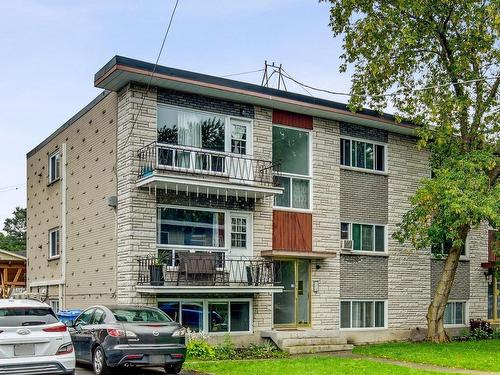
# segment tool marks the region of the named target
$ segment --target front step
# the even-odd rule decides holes
[[[337,345],[321,345],[299,346],[292,346],[282,349],[290,354],[309,354],[318,353],[331,352],[348,351],[352,351],[354,345],[348,344],[341,344]]]
[[[262,337],[271,339],[280,349],[291,354],[305,354],[329,352],[344,351],[348,351],[352,350],[353,346],[348,344],[345,338],[341,337],[338,330],[302,330],[276,331],[269,331],[261,332]]]

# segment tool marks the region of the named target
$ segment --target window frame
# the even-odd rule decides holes
[[[361,138],[341,135],[339,143],[339,156],[340,154],[339,162],[340,168],[343,169],[358,171],[375,174],[388,175],[388,143]],[[350,154],[352,151],[352,141],[361,142],[373,145],[373,169],[353,166],[352,163],[352,154],[351,153],[350,159],[350,165],[342,164],[342,140],[350,140]],[[383,160],[384,168],[382,171],[376,169],[376,145],[384,147],[384,156]]]
[[[253,334],[253,298],[223,298],[219,299],[215,298],[157,298],[157,306],[159,309],[159,304],[164,303],[179,303],[179,322],[182,322],[182,303],[202,303],[203,307],[203,317],[202,321],[203,327],[201,331],[210,335],[219,336],[228,335],[244,335]],[[231,331],[230,327],[231,325],[231,309],[230,302],[248,302],[249,306],[249,331]],[[228,303],[228,331],[224,332],[211,332],[209,329],[210,325],[209,318],[209,304],[222,304],[224,303]]]
[[[48,303],[51,308],[54,312],[56,315],[60,308],[60,302],[59,298],[52,298],[54,299],[49,299],[49,303]],[[57,306],[57,309],[54,309],[54,306]]]
[[[161,250],[173,250],[172,257],[173,260],[172,265],[166,267],[171,267],[175,268],[175,251],[184,251],[217,252],[223,253],[227,256],[231,256],[232,249],[239,250],[245,249],[249,254],[249,256],[253,256],[253,213],[250,211],[237,211],[199,207],[162,204],[157,204],[156,229],[156,240],[157,256]],[[158,211],[162,208],[167,208],[187,210],[213,212],[224,213],[224,247],[204,247],[187,245],[159,244],[159,234],[161,222],[158,219]],[[247,248],[232,247],[231,237],[232,231],[232,217],[237,218],[243,218],[247,219]]]
[[[376,255],[388,255],[388,224],[378,224],[356,221],[358,222],[346,221],[340,221],[339,232],[341,241],[346,239],[342,239],[342,224],[348,224],[348,236],[347,240],[353,240],[353,246],[352,250],[340,249],[342,251],[347,252],[350,254]],[[373,250],[354,250],[353,229],[353,224],[361,225],[372,226],[372,246]],[[376,227],[383,227],[384,231],[384,237],[383,235],[384,243],[384,251],[379,251],[375,250],[376,246]],[[361,236],[362,239],[362,233]]]
[[[157,103],[157,107],[163,107],[179,111],[192,112],[200,114],[218,116],[216,117],[224,118],[224,151],[216,151],[208,149],[175,144],[172,144],[158,141],[156,136],[156,140],[158,144],[167,144],[173,146],[186,147],[195,150],[207,150],[216,153],[218,152],[222,154],[229,154],[242,157],[251,157],[253,154],[253,133],[254,119],[245,117],[224,114],[215,112],[189,108],[176,105]],[[231,153],[232,128],[233,120],[239,125],[246,125],[247,134],[246,154]],[[156,130],[158,130],[158,115],[159,111],[157,109],[156,114]]]
[[[431,246],[430,251],[431,251],[431,255],[433,259],[442,260],[446,259],[450,251],[446,252],[444,250],[445,244],[444,242],[440,244],[441,250],[440,252],[435,252],[433,248],[435,246]],[[467,236],[465,243],[464,250],[464,254],[460,254],[460,260],[469,260],[469,237],[471,236]]]
[[[388,329],[388,299],[357,299],[355,298],[351,299],[343,298],[345,299],[340,299],[339,304],[339,330],[344,331],[365,331],[384,330]],[[375,314],[376,308],[376,302],[384,302],[384,325],[381,327],[366,327],[352,328],[352,317],[353,311],[352,306],[352,302],[373,302],[373,321],[375,325],[376,318]],[[341,313],[342,302],[350,302],[350,307],[349,328],[345,328],[341,327],[342,318]]]
[[[454,304],[461,303],[463,304],[463,323],[460,324],[454,323],[449,324],[444,322],[445,315],[443,315],[443,325],[448,328],[459,327],[464,327],[468,326],[469,316],[469,307],[468,300],[455,300],[451,299],[447,301],[447,307],[449,303],[450,304]],[[455,318],[456,316],[456,306],[455,308]],[[445,311],[446,313],[446,308]]]
[[[48,231],[48,241],[49,253],[48,260],[52,260],[59,259],[61,255],[61,232],[60,227],[54,227]],[[52,251],[53,246],[52,233],[57,233],[57,240],[56,244],[57,248],[57,253],[53,254]]]
[[[289,198],[290,204],[289,206],[280,206],[276,205],[276,198],[273,199],[273,209],[281,210],[286,211],[301,212],[305,212],[309,213],[313,211],[313,142],[313,130],[300,128],[278,124],[273,123],[271,128],[277,127],[299,131],[306,133],[308,133],[308,150],[309,156],[308,175],[303,175],[292,173],[282,172],[281,170],[279,177],[288,178],[290,179],[290,194]],[[309,208],[298,208],[292,207],[293,197],[293,179],[301,180],[305,180],[309,181],[309,194],[308,200],[309,204]],[[272,133],[271,136],[272,139]]]
[[[57,150],[48,156],[48,183],[49,185],[54,183],[60,180],[61,176],[61,165],[62,159],[60,150]],[[56,174],[54,177],[52,176],[54,171],[52,167],[52,159],[56,158],[55,164],[56,168],[55,170]]]

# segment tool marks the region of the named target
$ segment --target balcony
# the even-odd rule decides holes
[[[149,294],[190,293],[266,293],[281,292],[283,288],[275,285],[281,278],[279,264],[267,259],[255,257],[249,258],[227,258],[224,253],[198,253],[183,252],[174,260],[167,258],[161,258],[151,255],[138,258],[139,267],[136,291],[140,293]]]
[[[270,161],[252,158],[248,156],[189,147],[154,142],[138,150],[139,170],[137,183],[139,187],[180,191],[191,193],[235,196],[255,199],[282,193],[283,189],[278,185],[277,181],[279,166]]]

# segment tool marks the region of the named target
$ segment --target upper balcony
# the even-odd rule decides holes
[[[283,190],[278,184],[279,166],[268,160],[255,159],[249,156],[185,146],[154,142],[152,143],[138,150],[139,168],[137,186],[164,189],[179,190],[191,193],[203,194],[224,195],[256,199],[276,194],[281,194]]]

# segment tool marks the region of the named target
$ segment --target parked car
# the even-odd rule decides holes
[[[176,374],[180,372],[186,356],[185,330],[180,324],[173,321],[161,310],[153,307],[137,306],[106,306],[100,305],[91,307],[83,311],[75,321],[68,324],[75,349],[77,361],[92,364],[95,375],[108,374],[114,370],[125,367],[163,367],[167,373]]]
[[[71,339],[66,325],[60,322],[49,305],[35,300],[0,299],[0,374],[75,374],[75,354]]]

